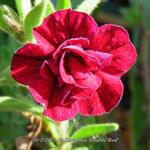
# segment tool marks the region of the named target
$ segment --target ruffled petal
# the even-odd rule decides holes
[[[100,68],[100,70],[107,66],[109,66],[111,64],[112,58],[113,55],[108,53],[98,51],[90,50],[86,50],[86,51],[90,57],[94,59],[95,60],[95,64],[93,65],[94,64],[89,64],[93,69],[94,70],[99,70]]]
[[[49,42],[48,39],[47,40],[44,36],[40,35],[43,34],[36,31],[37,30],[33,30],[33,34],[36,39],[36,40],[38,44],[39,45],[43,48],[41,49],[45,49],[44,50],[53,52],[56,48],[55,45]]]
[[[97,92],[93,92],[95,93],[88,99],[80,100],[78,100],[79,113],[84,116],[88,116],[99,115],[104,114],[102,113],[106,112],[104,107]]]
[[[42,105],[47,106],[49,101],[52,94],[53,88],[54,88],[54,84],[55,84],[52,76],[48,79],[50,80],[47,80],[43,78],[39,78],[35,80],[33,80],[34,82],[28,86],[28,88],[31,94],[35,100],[37,102]]]
[[[76,37],[80,37],[89,38],[87,39],[91,40],[98,30],[98,27],[96,23],[93,18],[89,15],[85,13],[72,10],[70,12],[70,19],[71,33],[71,37],[76,38]]]
[[[114,25],[110,24],[108,24],[101,26],[99,29],[99,31],[95,37],[92,41],[90,47],[92,48],[90,49],[98,50],[103,52],[107,52],[113,55],[112,64],[107,68],[103,70],[107,72],[108,73],[114,75],[118,77],[122,76],[125,73],[130,69],[135,62],[136,58],[136,51],[134,47],[130,41],[129,36],[126,30],[119,26]]]
[[[85,87],[81,89],[82,88],[74,88],[71,93],[70,99],[77,100],[82,100],[89,99],[93,94],[93,92],[94,94],[96,90],[100,87],[101,83],[101,79],[95,75],[91,74],[85,79],[79,80],[76,81],[78,85],[79,84],[81,87]]]
[[[100,79],[101,77],[102,83],[100,87],[97,91],[99,95],[99,97],[103,106],[104,110],[105,110],[104,113],[107,112],[111,111],[112,109],[118,105],[122,97],[123,91],[123,85],[120,79],[116,77],[100,71],[96,73],[97,77],[98,75]]]
[[[70,119],[74,117],[75,117],[78,112],[78,109],[76,101],[75,101],[72,103],[68,105],[62,105],[62,101],[60,93],[60,91],[56,90],[53,93],[53,95],[50,100],[48,106],[45,108],[44,115],[46,115],[55,121],[61,121]]]
[[[51,94],[51,90],[53,89],[53,75],[49,69],[45,67],[43,59],[39,56],[47,57],[47,52],[43,52],[37,45],[29,44],[26,45],[15,53],[12,60],[11,70],[11,74],[14,79],[20,83],[28,86],[31,93],[37,102],[47,104],[48,99]],[[42,71],[41,69],[42,67]]]
[[[49,78],[50,75],[51,77],[52,71],[49,66],[49,64],[47,60],[45,60],[42,65],[39,71],[40,71],[40,75],[44,78],[48,80],[49,80],[50,76]]]
[[[62,51],[63,51],[69,54],[72,54],[71,58],[72,57],[76,57],[78,60],[79,61],[83,60],[83,64],[85,61],[86,64],[90,66],[93,65],[95,66],[96,61],[95,60],[92,56],[91,58],[90,55],[84,51],[84,49],[78,46],[74,45],[69,45],[64,47],[63,46]]]
[[[92,17],[84,13],[79,12],[69,9],[64,9],[66,10],[61,10],[54,13],[47,17],[42,24],[38,27],[34,28],[35,35],[38,40],[39,41],[42,36],[45,41],[49,41],[50,44],[56,46],[60,45],[62,42],[68,39],[72,38],[83,37],[91,39],[95,34],[98,28],[95,22]],[[40,38],[38,37],[40,34]]]
[[[11,70],[11,74],[14,79],[19,82],[23,84],[30,85],[36,80],[40,78],[39,77],[40,73],[39,72],[41,67],[43,63],[43,61],[41,61],[34,59],[30,58],[20,55],[14,54],[12,61]]]
[[[71,77],[73,76],[67,73],[65,68],[64,65],[64,58],[66,53],[65,51],[62,55],[60,62],[59,68],[61,77],[64,82],[68,84],[74,84],[75,82],[73,77]]]
[[[89,75],[90,71],[89,69],[83,62],[79,62],[81,61],[77,58],[71,57],[67,63],[67,65],[72,75],[75,79],[84,79],[88,77],[89,77],[90,73]]]
[[[69,45],[71,46],[72,45],[76,46],[75,45],[80,48],[81,52],[82,51],[84,50],[81,50],[81,48],[88,48],[89,44],[89,40],[87,38],[83,38],[79,37],[81,38],[74,38],[67,40],[60,45],[53,54],[53,56],[55,59],[59,57],[63,52],[65,50],[65,46],[67,48],[66,46],[70,46]],[[78,48],[77,49],[78,51]]]
[[[43,76],[41,76],[40,69],[41,65],[42,67],[42,62],[40,62],[27,58],[22,58],[21,56],[15,55],[14,54],[11,70],[11,74],[15,80],[16,80],[20,83],[27,85],[31,93],[35,100],[36,101],[41,104],[42,103],[44,103],[46,106],[51,94],[51,92],[53,88],[54,84],[53,83],[53,75],[49,72],[47,79],[43,78]]]
[[[134,46],[131,44],[128,44],[124,45],[124,46],[117,49],[113,50],[110,52],[113,56],[113,58],[110,65],[109,65],[103,69],[103,71],[116,76],[119,77],[120,77],[128,71],[134,64],[136,60],[136,52]]]
[[[29,43],[23,46],[23,47],[16,51],[15,55],[19,55],[23,57],[35,58],[36,59],[43,60],[47,58],[51,53],[51,50],[47,50],[43,49],[38,45],[31,43]]]

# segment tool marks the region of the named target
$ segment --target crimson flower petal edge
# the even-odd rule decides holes
[[[36,102],[45,106],[44,115],[46,115],[53,120],[58,121],[68,120],[74,117],[79,113],[84,116],[94,116],[101,115],[110,111],[119,104],[123,93],[123,85],[120,79],[134,64],[136,60],[136,51],[132,43],[126,30],[122,27],[111,24],[106,24],[99,27],[98,26],[92,17],[85,13],[75,11],[71,9],[64,9],[56,12],[46,17],[41,25],[33,29],[33,33],[36,39],[36,44],[30,43],[26,44],[18,50],[17,50],[13,56],[11,66],[11,75],[16,81],[27,86],[29,90]]]

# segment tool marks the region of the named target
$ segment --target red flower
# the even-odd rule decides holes
[[[37,44],[30,43],[19,49],[14,55],[12,60],[11,73],[14,79],[23,84],[28,86],[28,88],[35,100],[39,103],[45,105],[45,109],[44,114],[48,116],[53,120],[60,121],[73,118],[78,113],[84,116],[95,115],[99,115],[111,111],[116,106],[117,106],[122,96],[123,90],[123,85],[120,79],[120,77],[128,71],[135,62],[136,58],[136,52],[134,47],[130,41],[127,31],[119,26],[108,24],[98,27],[92,17],[84,13],[83,13],[68,9],[56,12],[47,17],[39,27],[34,28],[33,33],[37,41]]]

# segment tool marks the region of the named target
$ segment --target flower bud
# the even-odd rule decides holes
[[[15,36],[18,40],[22,41],[23,36],[22,25],[18,15],[17,14],[14,10],[9,7],[5,5],[1,5],[3,6],[0,6],[0,21],[1,19],[0,27],[1,29],[9,34],[11,34]],[[18,38],[19,36],[19,40]]]

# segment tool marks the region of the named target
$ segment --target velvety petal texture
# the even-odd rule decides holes
[[[46,17],[41,25],[33,29],[33,33],[36,39],[36,44],[30,43],[26,44],[15,53],[12,59],[11,70],[11,74],[14,79],[20,83],[26,85],[36,102],[37,102],[45,107],[43,114],[56,121],[61,121],[74,118],[78,113],[84,116],[90,116],[101,115],[110,111],[119,104],[123,93],[123,85],[120,79],[120,77],[128,71],[132,67],[136,60],[136,51],[129,38],[127,31],[123,28],[116,25],[108,24],[98,27],[96,23],[92,17],[85,13],[75,11],[71,9],[64,9],[56,12]]]
[[[116,76],[119,77],[120,77],[128,71],[136,61],[136,51],[133,45],[130,41],[129,36],[126,30],[123,28],[119,26],[110,24],[107,24],[100,27],[94,38],[91,42],[91,46],[90,44],[91,49],[95,49],[96,51],[100,51],[109,53],[113,55],[113,58],[111,64],[103,70],[103,71]]]

